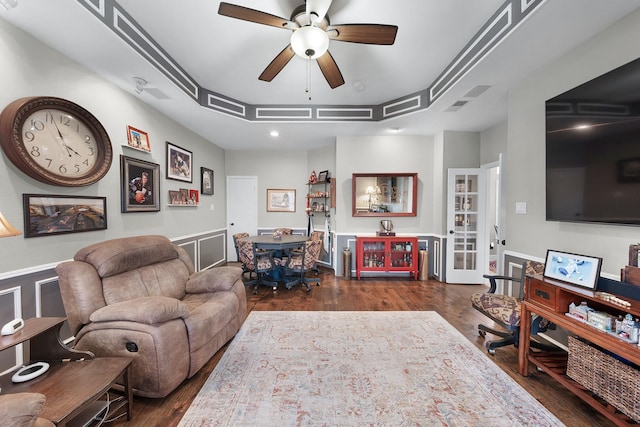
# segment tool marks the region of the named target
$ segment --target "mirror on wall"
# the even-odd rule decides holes
[[[417,173],[353,173],[352,178],[352,216],[416,216],[417,198]]]

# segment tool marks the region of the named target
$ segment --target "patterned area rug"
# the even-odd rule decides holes
[[[179,424],[180,427],[211,426],[538,426],[562,426],[561,422],[498,367],[480,350],[435,312],[251,312],[249,316]]]

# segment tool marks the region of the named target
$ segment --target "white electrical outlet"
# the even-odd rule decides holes
[[[214,204],[211,204],[210,206],[210,210],[213,211],[215,211],[215,207]]]

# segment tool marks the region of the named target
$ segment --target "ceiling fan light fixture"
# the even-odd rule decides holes
[[[318,27],[309,25],[300,28],[294,31],[291,37],[291,46],[295,53],[299,56],[306,59],[315,59],[323,55],[327,52],[329,45],[329,38],[325,31]]]

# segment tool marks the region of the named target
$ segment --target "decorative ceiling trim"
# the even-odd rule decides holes
[[[115,0],[76,0],[84,7],[188,95],[203,107],[220,113],[254,122],[269,121],[306,122],[339,121],[377,122],[427,109],[485,57],[535,10],[547,0],[507,0],[500,7],[428,88],[378,105],[364,105],[352,106],[336,105],[322,106],[264,105],[256,106],[223,95],[202,87],[166,52],[154,40]]]

